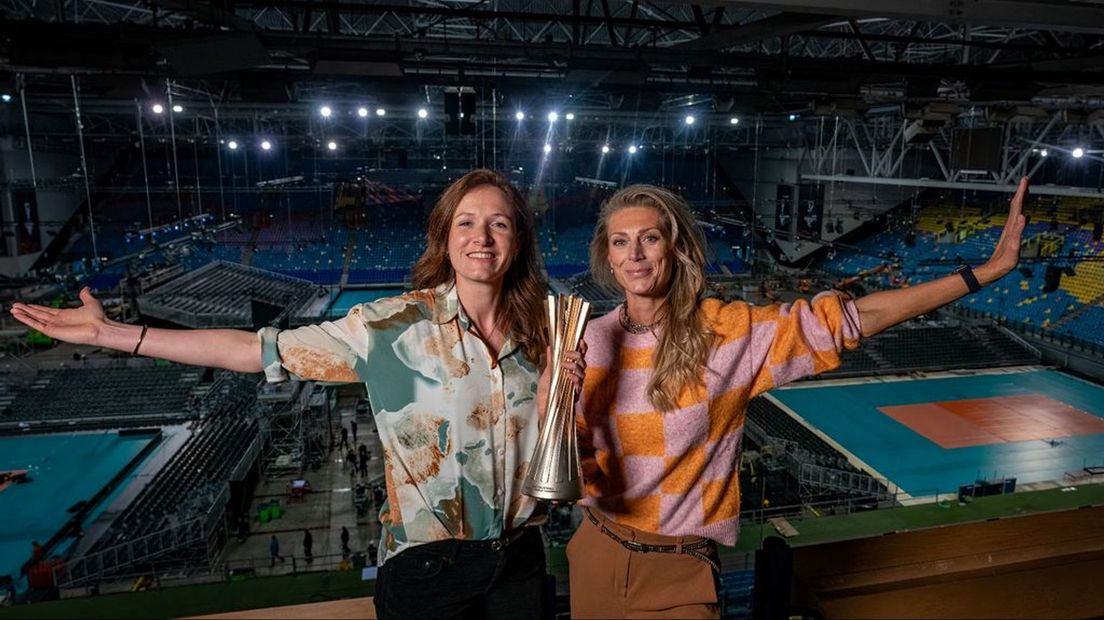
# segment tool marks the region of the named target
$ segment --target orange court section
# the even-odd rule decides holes
[[[880,411],[945,449],[1034,440],[1047,440],[1080,435],[1104,433],[1104,419],[1040,394],[1025,395],[879,407]]]

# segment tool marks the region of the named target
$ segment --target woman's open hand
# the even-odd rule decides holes
[[[1019,261],[1022,237],[1026,224],[1026,219],[1023,213],[1023,208],[1027,195],[1029,182],[1027,177],[1023,177],[1015,194],[1011,200],[1008,216],[1006,223],[992,255],[986,263],[978,269],[993,282],[1014,270]]]
[[[38,305],[15,302],[10,311],[12,316],[21,323],[52,338],[75,344],[95,344],[107,320],[101,304],[91,293],[88,287],[83,287],[80,292],[81,306],[74,308],[54,308]]]

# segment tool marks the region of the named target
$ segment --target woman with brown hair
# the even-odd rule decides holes
[[[384,451],[387,498],[380,511],[382,529],[375,603],[380,618],[464,616],[495,617],[542,617],[545,574],[543,543],[535,524],[544,519],[535,501],[519,492],[537,441],[540,412],[548,387],[548,368],[538,377],[538,368],[547,354],[543,307],[546,291],[539,269],[533,220],[520,192],[501,173],[476,169],[447,188],[429,216],[426,251],[413,267],[414,292],[353,307],[344,319],[291,330],[264,328],[257,334],[233,330],[167,331],[107,321],[99,303],[84,289],[81,308],[61,310],[16,303],[11,312],[17,319],[49,336],[188,363],[265,374],[271,382],[295,378],[334,382],[364,382]],[[561,365],[580,386],[583,375],[582,355],[574,351],[566,355]]]
[[[719,617],[716,584],[719,568],[716,544],[735,545],[739,526],[739,454],[748,400],[776,386],[838,367],[840,351],[897,323],[935,309],[1004,276],[1016,266],[1024,223],[1021,209],[1028,182],[1025,177],[1012,201],[1007,224],[990,260],[975,271],[965,265],[952,275],[905,289],[880,292],[853,301],[836,292],[821,293],[810,301],[760,306],[704,298],[704,237],[684,200],[659,186],[636,185],[620,190],[603,206],[591,245],[592,274],[625,292],[625,304],[588,324],[585,380],[578,420],[580,450],[586,487],[585,519],[567,547],[573,617]]]

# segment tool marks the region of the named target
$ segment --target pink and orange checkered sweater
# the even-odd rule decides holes
[[[629,334],[619,326],[617,309],[590,323],[587,329],[587,369],[578,421],[580,450],[587,495],[583,502],[617,522],[649,532],[670,535],[699,535],[729,546],[737,541],[740,498],[738,468],[747,401],[776,386],[838,367],[840,350],[858,347],[861,333],[856,305],[832,291],[791,304],[762,306],[706,300],[699,306],[706,323],[719,339],[709,357],[703,386],[684,389],[675,410],[659,412],[650,403],[645,392],[653,371],[653,354],[657,341],[653,334]]]

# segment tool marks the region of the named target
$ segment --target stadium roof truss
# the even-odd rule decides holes
[[[975,82],[1030,74],[1042,82],[1100,85],[1104,5],[1070,1],[983,0],[968,2],[936,0],[761,2],[650,2],[638,0],[430,0],[384,1],[235,0],[224,2],[169,0],[1,0],[10,65],[17,70],[188,76],[234,71],[296,79],[424,77],[425,81],[488,77],[639,86],[645,83],[712,91],[746,88],[794,93],[795,80],[778,79],[778,74],[796,73],[810,83],[869,76],[961,79]]]
[[[954,128],[1000,126],[1005,130],[1003,166],[984,183],[1006,184],[1038,163],[1029,154],[1067,143],[1072,133],[1088,147],[1104,143],[1104,4],[1098,2],[1011,0],[844,0],[661,2],[638,0],[228,0],[221,2],[170,0],[0,0],[0,69],[15,75],[33,115],[72,115],[72,75],[80,92],[85,139],[133,136],[144,103],[171,93],[192,112],[163,136],[152,126],[146,138],[209,142],[229,135],[270,134],[289,142],[321,148],[326,135],[337,134],[382,148],[412,144],[436,150],[449,142],[439,104],[443,89],[466,85],[478,91],[478,123],[472,140],[498,142],[519,106],[571,105],[579,118],[567,148],[621,141],[675,146],[673,125],[687,113],[699,114],[709,133],[701,148],[735,148],[766,145],[805,149],[822,177],[834,176],[823,166],[831,149],[847,149],[861,157],[863,179],[900,179],[905,150],[930,151],[948,184],[960,182],[945,160]],[[397,107],[368,127],[351,113],[353,105]],[[38,140],[73,132],[62,123],[37,123],[33,131]],[[424,127],[413,130],[414,104],[437,105]],[[315,112],[323,101],[345,107],[324,127]]]

